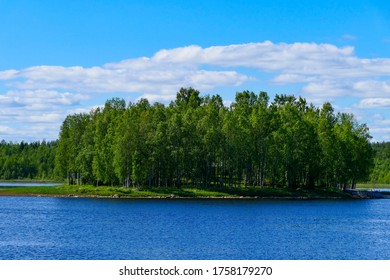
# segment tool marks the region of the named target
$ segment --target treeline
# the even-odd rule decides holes
[[[374,167],[371,172],[370,175],[370,182],[377,183],[384,183],[389,184],[390,182],[390,142],[383,142],[381,143],[374,143],[373,142],[372,147],[375,153],[374,162]]]
[[[19,143],[5,142],[4,140],[0,142],[0,179],[4,180],[21,179],[33,179],[42,180],[55,179],[55,158],[57,143],[56,141],[48,142],[45,141],[28,143],[24,142]]]
[[[168,106],[158,103],[152,105],[145,99],[127,105],[123,99],[114,98],[106,102],[104,108],[99,108],[88,114],[74,114],[67,117],[61,127],[56,156],[56,170],[71,183],[82,184],[138,186],[173,187],[187,186],[228,188],[246,186],[286,186],[290,188],[337,187],[342,188],[355,185],[358,180],[368,180],[373,154],[369,141],[370,137],[367,125],[357,123],[352,114],[340,113],[336,114],[330,103],[324,103],[320,109],[307,103],[305,99],[287,95],[277,95],[271,103],[266,92],[257,94],[247,91],[237,93],[234,101],[229,107],[225,106],[221,97],[217,95],[201,97],[198,90],[190,88],[181,88],[175,100]]]

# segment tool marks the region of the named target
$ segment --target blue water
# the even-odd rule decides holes
[[[62,184],[60,183],[42,183],[38,182],[34,183],[30,182],[0,182],[0,188],[18,187],[26,187],[43,186],[57,186]]]
[[[137,199],[132,200],[30,197],[0,197],[0,259],[298,259],[390,259],[390,200],[317,200],[313,201],[261,200],[159,200]]]

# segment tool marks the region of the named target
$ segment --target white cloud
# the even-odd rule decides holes
[[[192,86],[201,90],[219,87],[242,85],[251,78],[247,75],[242,74],[235,70],[227,70],[223,68],[245,67],[276,74],[272,81],[276,83],[312,83],[309,88],[315,86],[317,90],[323,81],[335,84],[346,79],[353,80],[357,79],[382,76],[390,77],[390,59],[385,58],[369,59],[360,59],[354,55],[354,48],[349,46],[341,48],[330,44],[298,43],[291,44],[281,43],[277,44],[267,41],[262,43],[253,43],[203,48],[199,46],[192,46],[160,51],[150,58],[146,57],[136,58],[89,68],[77,66],[73,67],[53,66],[37,66],[19,70],[8,70],[0,72],[0,79],[10,81],[10,86],[18,89],[45,90],[65,90],[81,92],[131,92],[155,94],[169,94],[183,86]],[[213,71],[204,69],[206,67],[215,67]]]
[[[117,63],[112,63],[99,67],[86,68],[80,67],[44,66],[36,66],[14,72],[10,76],[7,71],[0,72],[0,76],[5,80],[8,76],[9,80],[19,78],[8,85],[12,87],[20,89],[40,90],[44,89],[49,90],[55,89],[68,90],[82,92],[135,92],[158,93],[165,94],[169,91],[177,91],[180,87],[187,86],[192,86],[201,89],[207,89],[222,86],[233,86],[243,84],[248,78],[247,76],[234,71],[210,71],[202,69],[190,63],[179,62],[172,61],[171,63],[160,60],[157,54],[155,59],[144,58],[128,60]],[[187,54],[191,52],[184,52]]]
[[[0,80],[6,80],[13,79],[17,77],[18,71],[14,70],[8,70],[4,71],[0,71]]]
[[[12,128],[8,126],[0,125],[0,133],[3,134],[10,134],[15,133],[15,129]]]
[[[362,96],[390,96],[390,81],[385,81],[367,80],[363,80],[361,81],[355,82],[353,86],[353,89],[361,93]]]
[[[375,124],[379,125],[383,125],[389,127],[390,125],[390,120],[388,119],[382,119],[380,120],[375,120]]]
[[[296,74],[284,73],[286,74],[281,74],[272,79],[273,82],[277,84],[289,84],[293,83],[312,82],[316,80],[316,78],[315,77],[302,75]]]
[[[191,45],[193,46],[182,47],[169,50],[161,50],[154,55],[152,59],[153,61],[167,63],[179,64],[184,62],[188,63],[189,62],[195,64],[200,63],[199,58],[203,57],[204,49],[199,46]]]
[[[151,57],[138,57],[88,68],[80,66],[69,67],[41,65],[18,70],[11,69],[0,72],[0,82],[6,93],[0,95],[0,119],[5,133],[6,128],[23,127],[23,123],[28,123],[40,129],[54,131],[54,124],[58,126],[61,118],[65,117],[68,112],[86,112],[88,105],[84,104],[87,99],[100,104],[96,99],[103,94],[116,94],[120,93],[135,94],[134,98],[146,97],[152,102],[158,101],[166,103],[174,99],[179,87],[193,87],[201,91],[210,91],[215,89],[242,86],[249,82],[259,87],[251,90],[261,90],[264,82],[272,86],[282,86],[296,85],[294,92],[303,94],[307,99],[317,102],[324,100],[336,100],[341,97],[365,98],[355,102],[355,108],[390,108],[390,58],[378,58],[370,59],[357,57],[352,46],[339,47],[331,44],[301,43],[274,43],[267,41],[259,43],[252,43],[223,46],[213,46],[205,48],[195,45],[171,49],[160,50]],[[261,78],[262,73],[267,73],[268,81]],[[343,38],[351,40],[353,36],[345,34]]]
[[[388,127],[372,127],[374,128],[370,128],[370,132],[384,134],[390,134],[390,128]]]
[[[30,116],[29,119],[30,122],[39,123],[56,123],[61,122],[63,121],[63,117],[61,114],[55,113],[43,113],[45,114],[34,115]]]
[[[57,110],[63,106],[73,106],[78,105],[80,101],[88,99],[87,95],[78,94],[74,94],[69,92],[60,92],[53,90],[11,90],[0,96],[0,108],[3,113],[7,111],[14,112],[20,109],[25,113],[28,111],[39,111],[45,114],[44,110]]]
[[[284,43],[277,44],[267,41],[263,43],[253,43],[241,45],[236,45],[217,47],[213,47],[205,49],[205,57],[203,62],[211,60],[211,64],[223,66],[241,66],[258,68],[267,71],[280,71],[298,74],[313,74],[316,72],[323,71],[320,66],[333,64],[339,60],[351,56],[354,50],[352,47],[337,48],[336,46],[325,44],[303,43],[286,44]]]
[[[390,98],[365,98],[367,99],[363,99],[358,103],[357,107],[369,109],[367,108],[390,108]]]
[[[313,95],[317,96],[346,97],[357,97],[362,98],[367,97],[390,97],[390,81],[373,80],[351,79],[339,80],[341,79],[329,79],[326,80],[310,82],[303,86],[302,91],[305,94]]]
[[[16,141],[27,140],[40,140],[45,139],[52,140],[57,138],[60,126],[67,114],[67,109],[71,107],[79,106],[81,100],[86,100],[88,96],[80,94],[75,94],[68,92],[60,92],[53,90],[11,90],[0,96],[0,122],[3,124],[0,130],[0,139]]]
[[[324,81],[312,82],[311,82],[306,85],[302,88],[302,92],[314,96],[319,97],[323,97],[327,96],[330,97],[354,95],[355,92],[351,90],[352,85],[347,81],[322,80]]]

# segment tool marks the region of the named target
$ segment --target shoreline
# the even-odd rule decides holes
[[[355,197],[346,197],[324,196],[311,196],[313,197],[305,196],[291,196],[287,197],[279,196],[198,196],[194,197],[170,195],[171,196],[127,196],[113,195],[109,196],[105,195],[89,195],[57,194],[24,194],[4,193],[0,192],[0,197],[41,197],[64,198],[82,198],[105,199],[120,199],[124,200],[141,199],[145,199],[150,200],[154,199],[159,200],[191,200],[189,199],[198,200],[196,199],[203,200],[264,200],[339,200],[362,199]]]
[[[297,189],[297,190],[282,188],[266,188],[260,189],[256,188],[226,189],[218,189],[182,188],[158,188],[142,189],[104,186],[100,187],[89,185],[62,185],[58,186],[24,186],[0,188],[0,196],[15,196],[38,197],[78,198],[94,198],[117,199],[248,199],[246,200],[267,199],[310,200],[319,199],[353,199],[354,196],[343,191],[332,189],[317,189],[307,190]]]

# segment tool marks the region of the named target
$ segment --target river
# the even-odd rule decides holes
[[[281,260],[337,259],[390,259],[390,200],[245,200],[179,199],[169,200],[147,199],[97,199],[75,198],[25,197],[0,197],[0,259],[115,259],[159,259],[163,260],[176,259],[273,259]]]
[[[64,184],[62,183],[51,183],[33,182],[23,182],[25,181],[20,182],[16,182],[0,181],[0,188],[20,187],[27,187],[46,186],[58,186]]]

